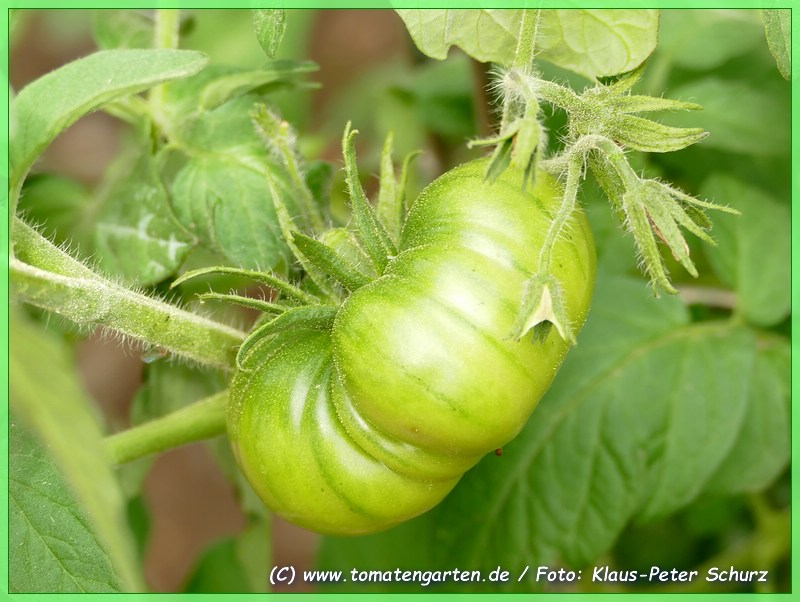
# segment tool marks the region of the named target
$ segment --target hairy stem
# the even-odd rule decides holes
[[[101,326],[178,356],[190,359],[202,364],[225,369],[232,369],[235,363],[236,348],[245,339],[245,333],[178,308],[172,305],[133,291],[102,277],[51,243],[22,221],[16,220],[13,239],[17,256],[9,261],[11,294],[17,299],[61,315],[80,325]]]
[[[117,464],[129,462],[145,456],[224,434],[226,430],[226,411],[228,394],[226,390],[190,405],[165,416],[105,438],[105,444],[110,460]]]
[[[528,68],[533,62],[535,54],[536,37],[537,37],[541,11],[537,9],[525,9],[522,13],[519,36],[513,66],[521,68]]]
[[[582,157],[580,153],[574,153],[569,157],[565,190],[562,203],[552,221],[541,250],[539,261],[539,273],[549,272],[552,259],[552,253],[558,238],[565,224],[575,210],[579,181],[582,170]]]

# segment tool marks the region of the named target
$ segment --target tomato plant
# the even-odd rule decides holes
[[[266,10],[12,11],[9,126],[10,411],[9,416],[9,588],[13,591],[258,591],[290,588],[398,591],[435,587],[441,591],[789,591],[790,245],[790,20],[783,10],[508,9]],[[194,450],[205,455],[204,469],[183,467],[166,479],[180,493],[194,473],[204,485],[190,503],[204,518],[186,530],[201,539],[164,582],[155,568],[177,562],[158,541],[192,512],[165,519],[152,485],[165,461]],[[313,537],[315,559],[307,572],[284,558],[286,544]],[[27,56],[71,39],[84,44],[36,71]],[[98,380],[130,383],[114,410],[97,389]],[[230,501],[228,512],[211,506],[215,481]],[[132,366],[127,377],[101,365],[114,357]],[[230,519],[225,536],[198,534]],[[92,126],[103,133],[87,145]]]

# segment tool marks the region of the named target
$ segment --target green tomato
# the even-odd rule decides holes
[[[551,383],[570,346],[552,329],[545,341],[533,343],[531,334],[517,342],[511,336],[528,280],[536,270],[541,246],[563,193],[557,181],[539,172],[533,191],[521,191],[519,173],[508,170],[493,185],[484,181],[485,160],[454,168],[427,187],[413,205],[403,228],[398,253],[381,276],[355,291],[343,302],[330,332],[298,330],[260,341],[247,357],[245,369],[233,379],[228,431],[238,460],[249,480],[270,508],[292,522],[323,533],[351,535],[380,531],[426,511],[441,501],[470,467],[517,435]],[[552,271],[560,283],[571,322],[578,328],[586,317],[595,281],[595,253],[592,235],[584,215],[575,214],[553,252]]]

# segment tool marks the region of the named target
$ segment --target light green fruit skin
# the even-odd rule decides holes
[[[569,347],[554,330],[542,345],[510,338],[527,280],[535,270],[542,242],[562,193],[554,179],[540,173],[532,194],[520,192],[521,175],[510,171],[491,186],[483,182],[484,161],[459,166],[430,185],[416,201],[405,224],[399,253],[384,275],[353,293],[342,305],[331,333],[304,330],[282,333],[258,343],[247,356],[245,368],[233,378],[228,416],[229,435],[237,460],[252,486],[271,509],[295,524],[330,535],[359,535],[383,530],[429,510],[445,497],[464,473],[486,453],[504,445],[518,433],[551,382]],[[595,263],[593,239],[585,218],[579,214],[570,221],[553,254],[553,271],[562,283],[570,317],[577,329],[585,319],[594,285]]]
[[[544,344],[533,344],[530,334],[519,342],[511,337],[527,281],[537,268],[540,250],[552,217],[561,201],[561,190],[556,180],[540,172],[533,190],[525,194],[520,188],[521,174],[508,169],[493,185],[483,182],[485,161],[475,161],[453,169],[428,186],[414,203],[404,227],[399,252],[382,277],[356,291],[344,302],[333,328],[334,360],[356,410],[375,430],[431,452],[475,458],[502,446],[516,436],[551,383],[570,346],[552,329]],[[552,271],[562,285],[570,320],[577,330],[585,320],[594,286],[596,262],[593,239],[585,216],[577,212],[566,226],[553,251]]]
[[[240,371],[234,379],[228,417],[229,438],[237,460],[246,477],[267,506],[294,524],[323,533],[337,535],[358,535],[383,530],[423,513],[438,503],[456,484],[460,475],[442,480],[412,478],[395,472],[367,453],[347,434],[331,400],[331,392],[337,381],[331,358],[329,333],[303,330],[279,335],[252,352],[246,371]]]

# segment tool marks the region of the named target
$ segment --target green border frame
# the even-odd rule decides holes
[[[8,8],[42,9],[143,8],[237,8],[274,7],[290,9],[319,8],[333,9],[456,8],[520,8],[532,6],[547,8],[652,8],[667,9],[690,8],[702,9],[727,8],[800,8],[800,0],[627,0],[598,0],[582,3],[574,0],[533,2],[529,0],[436,0],[429,2],[418,0],[260,0],[226,2],[205,0],[162,0],[158,1],[130,0],[116,4],[108,0],[92,0],[55,2],[51,0],[4,0],[0,18],[5,37],[0,65],[8,82],[9,65]],[[800,198],[800,118],[799,69],[800,49],[793,35],[792,122],[792,203],[791,222],[793,243],[800,240],[800,215],[795,209]],[[8,261],[0,265],[0,296],[3,302],[0,312],[0,338],[6,342],[0,349],[0,358],[6,385],[0,394],[0,421],[3,427],[0,433],[0,455],[8,458],[8,363],[10,351],[8,337]],[[0,497],[0,519],[5,536],[2,543],[3,560],[0,564],[0,599],[50,600],[54,594],[8,594],[8,495]],[[792,417],[792,500],[800,499],[800,471],[800,446],[795,445],[800,417],[795,411]],[[795,317],[800,306],[800,279],[796,278],[800,255],[800,245],[792,244],[791,256],[792,266],[791,298],[792,302],[792,333],[796,326]],[[594,597],[598,594],[512,594],[517,599],[547,599],[574,600]],[[3,248],[8,249],[8,197],[5,186],[0,204],[4,208],[0,216],[0,238]],[[302,601],[321,598],[334,600],[350,598],[351,594],[270,594]],[[391,594],[397,600],[454,599],[462,594],[420,594]],[[8,159],[8,95],[2,97],[3,130],[6,136],[2,151],[6,164]],[[796,594],[736,594],[737,601],[757,598],[791,599]],[[800,542],[800,524],[797,504],[792,505],[792,542]],[[792,337],[792,374],[800,373],[800,343]],[[793,586],[800,583],[800,558],[793,554],[791,576]],[[626,600],[662,599],[674,595],[640,594],[624,594]],[[222,598],[213,594],[171,594],[177,598],[196,600]],[[716,599],[730,594],[676,594],[682,600],[695,600],[712,596]],[[8,461],[0,463],[0,482],[8,489]],[[58,594],[60,600],[82,600],[87,596],[80,594]],[[800,391],[800,379],[792,378],[791,387],[792,400]],[[165,594],[122,594],[136,596],[136,599],[151,599]],[[487,599],[491,594],[473,594],[479,598]],[[108,594],[94,595],[93,599],[105,599]]]

